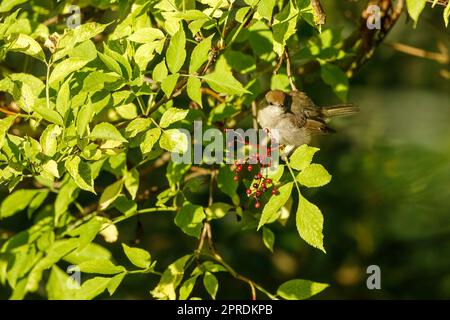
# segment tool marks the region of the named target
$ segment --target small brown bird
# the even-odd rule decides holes
[[[326,120],[333,117],[351,115],[358,112],[359,108],[351,104],[343,104],[326,107],[322,107],[316,106],[312,100],[303,92],[295,91],[288,93],[278,90],[268,91],[265,97],[267,105],[259,110],[257,117],[258,122],[262,127],[271,130],[278,130],[279,136],[279,143],[286,146],[286,152],[290,152],[296,147],[310,142],[313,135],[331,133],[335,131],[326,125]]]

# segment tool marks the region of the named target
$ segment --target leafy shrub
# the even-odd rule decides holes
[[[343,102],[347,99],[348,78],[369,56],[372,50],[397,19],[389,6],[388,26],[381,30],[371,30],[369,47],[344,39],[336,29],[323,29],[325,14],[317,1],[240,1],[102,0],[81,1],[81,17],[69,2],[8,0],[1,3],[0,54],[2,61],[0,139],[0,181],[6,191],[0,207],[1,222],[27,217],[28,227],[6,234],[0,252],[0,284],[12,288],[12,299],[22,299],[29,293],[37,293],[51,299],[92,299],[106,291],[112,296],[125,277],[135,274],[151,274],[160,281],[149,294],[158,299],[186,299],[191,297],[195,284],[201,280],[207,293],[214,299],[220,285],[214,273],[227,272],[238,280],[248,283],[254,299],[258,292],[268,298],[305,299],[325,289],[328,285],[298,278],[281,284],[276,294],[270,292],[232,268],[214,247],[211,222],[233,215],[239,218],[243,228],[261,232],[263,243],[272,251],[276,239],[269,225],[295,218],[299,236],[308,244],[324,252],[322,212],[302,195],[302,188],[315,188],[327,184],[332,178],[323,166],[311,161],[318,149],[303,145],[274,172],[263,171],[264,177],[253,177],[259,168],[239,165],[179,164],[170,160],[169,152],[184,153],[190,145],[180,129],[192,131],[194,121],[201,119],[206,128],[250,127],[253,103],[268,89],[290,90],[296,83],[290,63],[299,66],[298,58],[304,59],[301,81],[317,81],[318,75]],[[120,241],[120,222],[155,212],[174,212],[174,224],[198,243],[198,248],[177,259],[164,269],[148,251]],[[129,262],[120,266],[112,256],[109,245],[119,241]],[[254,191],[246,192],[252,185],[266,183],[272,191],[261,195],[261,208],[253,202]],[[425,1],[407,1],[410,14],[415,22],[425,5]],[[70,275],[73,271],[93,275],[78,288]],[[448,5],[443,14],[448,24]],[[71,24],[78,20],[83,23],[73,28]],[[153,181],[161,182],[153,192]],[[62,270],[69,264],[68,274]]]

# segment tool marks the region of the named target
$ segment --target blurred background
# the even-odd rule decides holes
[[[331,285],[315,299],[383,299],[450,298],[450,91],[448,53],[446,62],[414,56],[395,50],[396,44],[401,43],[431,52],[439,52],[440,48],[450,49],[449,31],[443,26],[441,6],[425,9],[416,28],[404,14],[372,58],[350,80],[349,101],[361,106],[361,113],[355,117],[335,120],[331,125],[338,133],[313,142],[321,148],[314,161],[324,165],[333,176],[332,183],[316,190],[304,190],[305,196],[320,207],[324,215],[324,241],[327,255],[309,246],[299,238],[292,216],[286,227],[276,224],[270,225],[276,236],[273,255],[266,249],[259,233],[253,230],[242,231],[240,224],[233,215],[219,221],[213,221],[212,227],[217,248],[227,262],[242,274],[248,276],[274,293],[281,282],[296,278],[309,279]],[[140,226],[135,218],[120,224],[120,237],[112,251],[118,262],[126,261],[119,242],[133,242],[139,225],[140,245],[149,251],[162,267],[197,248],[197,240],[184,234],[174,225],[171,212],[140,216]],[[356,26],[363,1],[323,1],[329,26],[342,26],[344,34],[349,34]],[[128,276],[113,298],[148,299],[158,279],[150,275]],[[251,295],[248,285],[220,272],[218,299],[250,299]],[[330,87],[318,82],[303,88],[318,104],[328,105],[338,102]],[[366,285],[367,275],[366,270],[369,265],[378,265],[381,270],[381,290],[369,290]],[[207,296],[199,284],[195,290],[195,296]],[[8,292],[1,292],[0,297],[7,298]],[[99,298],[110,298],[106,293]]]

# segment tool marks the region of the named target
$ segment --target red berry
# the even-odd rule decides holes
[[[254,206],[256,209],[260,208],[260,203],[261,202],[257,201]]]
[[[236,169],[237,172],[241,172],[242,170],[242,166],[243,165],[239,164]]]
[[[246,194],[250,195],[252,192],[253,191],[249,188],[247,189],[246,190]]]
[[[261,185],[262,188],[266,188],[266,184],[264,181]]]
[[[257,196],[255,197],[260,197],[261,195],[261,191],[259,190],[257,190],[255,194]]]
[[[233,180],[237,182],[239,179],[239,178],[236,174],[233,178]]]
[[[275,195],[276,195],[278,191],[276,190],[278,189],[273,188],[272,190],[272,194]]]
[[[272,180],[271,179],[267,179],[264,181],[268,184],[271,184],[272,182]]]
[[[261,179],[262,178],[262,174],[260,173],[259,172],[256,176],[256,179]]]
[[[252,165],[248,165],[248,170],[250,173],[253,169],[253,166]]]
[[[262,191],[265,192],[267,191],[267,188],[266,187],[262,187]]]

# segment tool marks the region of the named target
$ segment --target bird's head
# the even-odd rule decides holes
[[[265,96],[265,98],[269,106],[270,105],[280,107],[284,107],[286,104],[286,98],[287,96],[283,91],[279,90],[270,90]]]

